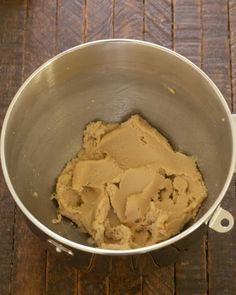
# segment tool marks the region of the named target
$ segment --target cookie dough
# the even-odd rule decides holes
[[[68,163],[57,180],[55,196],[58,202],[60,214],[70,219],[78,225],[81,231],[89,233],[93,242],[101,248],[116,249],[127,249],[147,246],[169,238],[179,232],[187,222],[194,218],[207,194],[207,190],[193,157],[188,156],[178,151],[174,151],[166,139],[161,134],[138,115],[133,115],[127,121],[120,124],[106,123],[99,121],[89,123],[84,131],[83,145],[77,156]]]

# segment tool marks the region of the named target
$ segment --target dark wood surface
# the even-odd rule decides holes
[[[70,47],[88,41],[107,38],[131,38],[147,40],[173,49],[189,58],[209,75],[221,90],[231,110],[236,112],[236,0],[49,0],[0,0],[0,116],[1,124],[8,106],[18,87],[39,65],[54,55]],[[202,238],[198,247],[185,255],[182,261],[166,267],[159,267],[150,255],[141,255],[135,260],[130,257],[115,257],[111,259],[101,256],[93,256],[85,272],[65,264],[53,254],[45,250],[40,240],[30,232],[21,213],[12,200],[1,174],[0,179],[0,295],[11,294],[21,295],[55,294],[59,295],[82,294],[115,294],[206,295],[236,294],[236,229],[224,235],[210,231]],[[235,182],[234,177],[222,205],[236,216]]]

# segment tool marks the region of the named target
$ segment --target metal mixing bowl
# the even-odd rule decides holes
[[[121,40],[102,40],[81,45],[68,50],[58,55],[43,65],[30,76],[16,94],[9,108],[3,124],[1,139],[1,158],[4,175],[8,186],[15,201],[30,221],[53,241],[76,249],[94,253],[116,255],[141,253],[159,249],[176,242],[194,231],[211,217],[223,198],[232,177],[235,161],[235,149],[232,116],[222,95],[213,82],[196,66],[184,57],[158,45],[135,40],[119,39]],[[68,160],[72,158],[80,148],[83,129],[88,122],[98,119],[110,122],[123,120],[138,112],[167,137],[175,148],[195,156],[206,183],[209,193],[195,221],[179,234],[167,240],[151,246],[130,250],[105,250],[87,245],[87,235],[81,233],[70,221],[63,219],[61,224],[53,224],[52,220],[56,215],[56,206],[50,199],[55,187],[56,178]],[[230,222],[223,232],[232,227],[233,220],[230,214],[220,209],[221,217],[223,212]]]

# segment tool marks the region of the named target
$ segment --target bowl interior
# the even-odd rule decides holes
[[[162,132],[170,141],[175,148],[195,156],[209,191],[209,196],[196,218],[200,218],[212,206],[222,189],[229,171],[232,154],[232,140],[230,126],[226,111],[218,97],[218,93],[200,73],[192,66],[168,51],[149,45],[126,41],[113,41],[96,43],[75,49],[50,62],[33,76],[19,93],[10,114],[6,130],[5,145],[5,155],[8,172],[14,188],[18,196],[27,209],[42,223],[55,232],[75,242],[86,245],[87,235],[79,233],[78,229],[67,220],[63,220],[61,224],[53,225],[52,220],[56,215],[55,205],[50,199],[55,186],[56,178],[68,160],[72,158],[80,148],[83,129],[88,122],[99,119],[110,122],[121,121],[127,118],[132,114],[139,113]]]

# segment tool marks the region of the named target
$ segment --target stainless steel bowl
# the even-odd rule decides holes
[[[210,221],[210,226],[219,231],[226,231],[233,227],[233,218],[229,213],[219,207],[232,177],[235,163],[235,148],[232,116],[222,95],[215,85],[198,67],[182,56],[168,49],[149,43],[135,40],[117,39],[113,40],[102,40],[81,45],[68,50],[51,59],[34,72],[25,82],[15,96],[9,108],[4,121],[1,137],[1,158],[4,175],[8,186],[15,201],[23,212],[33,224],[50,238],[50,242],[63,250],[64,246],[93,253],[113,255],[136,254],[156,250],[176,242],[193,232],[204,223]],[[77,228],[64,218],[61,224],[53,224],[52,220],[56,215],[55,204],[49,199],[54,189],[56,178],[65,164],[78,150],[80,146],[84,127],[88,122],[98,119],[106,121],[121,121],[134,113],[139,113],[166,136],[176,148],[196,157],[209,191],[208,198],[202,207],[195,221],[179,234],[167,240],[151,246],[130,250],[107,250],[89,246],[86,241],[88,236],[79,232]],[[223,217],[229,219],[229,225],[225,228],[219,223]]]

